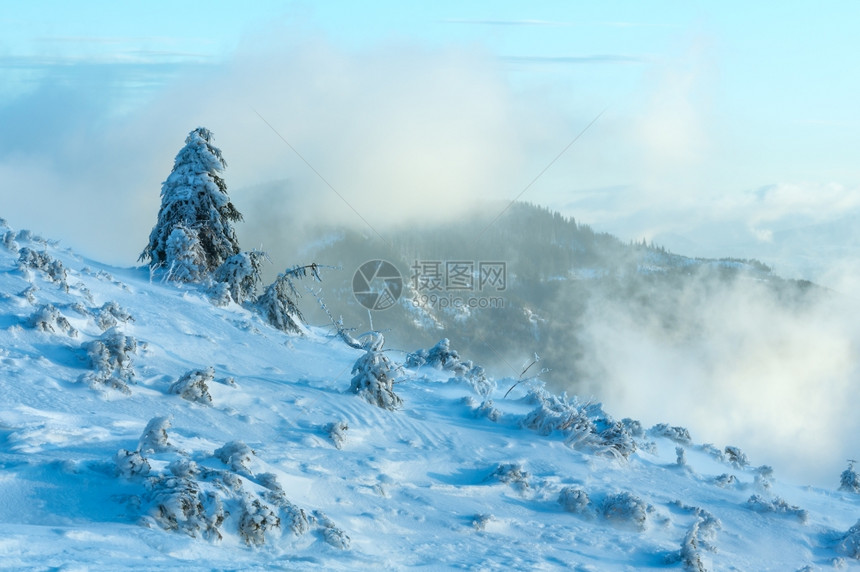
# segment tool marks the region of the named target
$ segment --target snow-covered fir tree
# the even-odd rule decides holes
[[[169,279],[181,282],[196,282],[201,280],[206,273],[206,262],[205,255],[196,230],[180,223],[173,229],[168,237],[166,247],[166,260],[170,262],[166,272]]]
[[[240,251],[233,223],[242,220],[242,216],[230,201],[225,181],[220,175],[227,166],[220,150],[212,144],[212,134],[207,128],[199,127],[188,134],[185,145],[176,156],[173,169],[166,181],[162,184],[160,208],[156,225],[152,229],[148,243],[139,258],[154,267],[161,266],[168,268],[173,264],[175,252],[169,248],[170,237],[177,227],[185,227],[195,232],[204,257],[204,272],[212,272],[226,260]]]
[[[256,300],[257,306],[268,322],[273,326],[283,331],[293,333],[302,333],[302,325],[304,318],[296,303],[299,294],[293,283],[293,279],[300,279],[310,275],[314,280],[321,281],[316,264],[298,266],[288,269],[277,277]]]
[[[843,471],[840,477],[840,486],[838,490],[855,493],[860,493],[860,476],[855,469],[856,460],[850,459],[848,462],[849,464],[847,469]]]
[[[226,304],[231,300],[239,304],[252,299],[257,287],[261,282],[262,264],[268,257],[266,253],[258,250],[247,252],[241,252],[230,257],[220,266],[216,270],[213,277],[216,283],[215,292],[216,299]]]

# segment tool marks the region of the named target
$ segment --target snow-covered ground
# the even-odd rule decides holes
[[[213,306],[203,291],[152,280],[147,270],[110,268],[0,224],[0,498],[0,568],[36,570],[199,569],[560,569],[601,571],[656,569],[778,571],[860,567],[860,532],[848,533],[860,516],[860,494],[832,489],[802,487],[780,481],[779,467],[770,469],[730,448],[692,442],[684,430],[669,425],[643,429],[621,411],[604,413],[600,406],[549,394],[533,384],[520,384],[504,398],[512,379],[488,388],[441,368],[406,369],[394,387],[404,404],[389,412],[349,392],[352,367],[362,353],[321,329],[299,338],[276,331],[246,308]],[[402,364],[406,356],[387,351],[387,357]]]

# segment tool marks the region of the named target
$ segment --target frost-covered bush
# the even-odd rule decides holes
[[[460,363],[460,357],[458,353],[450,348],[450,340],[446,338],[442,338],[436,345],[429,349],[420,349],[415,352],[407,354],[405,362],[406,367],[412,368],[416,368],[425,366],[432,367],[436,369],[451,370]]]
[[[840,478],[840,485],[839,490],[842,491],[856,493],[860,493],[860,477],[854,468],[856,462],[850,459],[848,468],[841,473]]]
[[[674,441],[680,444],[690,444],[692,440],[689,432],[686,428],[677,426],[670,426],[664,423],[656,425],[649,430],[649,434],[655,437],[664,437]]]
[[[145,427],[138,442],[138,451],[142,453],[157,453],[175,450],[174,446],[168,441],[168,435],[167,431],[171,426],[171,421],[169,416],[162,416],[152,418]]]
[[[334,422],[326,426],[326,431],[329,438],[337,449],[342,449],[346,439],[346,433],[349,428],[347,421],[340,421],[338,422]]]
[[[502,412],[496,408],[492,399],[485,399],[475,410],[475,416],[480,418],[482,417],[494,422],[498,422],[502,415]]]
[[[808,512],[800,507],[790,504],[780,497],[775,497],[772,499],[767,499],[760,495],[754,493],[747,501],[746,506],[753,511],[760,513],[770,513],[792,515],[796,517],[804,524],[808,518]]]
[[[226,184],[220,175],[226,167],[221,151],[213,145],[211,132],[201,126],[189,133],[184,146],[176,156],[172,171],[162,186],[160,207],[156,224],[152,229],[149,240],[140,257],[141,261],[148,261],[151,267],[162,267],[168,269],[176,262],[177,249],[171,250],[170,240],[175,229],[182,227],[193,230],[197,235],[197,243],[204,254],[200,270],[210,274],[226,260],[240,251],[233,223],[242,220],[242,216],[230,201]]]
[[[530,487],[529,481],[530,475],[523,467],[520,463],[503,463],[498,465],[489,478],[495,479],[503,483],[508,484],[522,492],[527,491]]]
[[[178,282],[200,282],[208,273],[206,255],[204,251],[196,229],[188,227],[183,223],[179,223],[172,230],[168,236],[165,248],[165,258],[167,262],[166,271],[166,279]]]
[[[135,373],[132,367],[132,355],[136,352],[138,344],[135,338],[124,334],[115,327],[105,332],[97,339],[82,345],[94,371],[81,376],[93,387],[104,386],[120,390],[125,393],[131,393],[128,383],[132,381]]]
[[[214,454],[230,467],[224,470],[211,467],[211,452],[196,455],[203,463],[193,460],[192,453],[180,451],[169,444],[166,430],[171,426],[166,417],[152,419],[143,432],[136,451],[119,450],[115,457],[118,475],[133,482],[139,482],[146,488],[141,503],[134,506],[148,516],[144,519],[165,529],[216,540],[222,539],[222,527],[229,522],[246,544],[256,546],[264,545],[269,534],[280,529],[281,523],[288,523],[293,534],[300,536],[314,529],[328,543],[343,550],[349,547],[349,537],[321,512],[315,511],[310,514],[289,501],[273,473],[263,473],[254,477],[247,468],[252,451],[241,442],[228,443]],[[159,463],[155,464],[146,458],[148,454],[158,455]]]
[[[10,230],[6,230],[0,237],[0,241],[7,250],[12,253],[17,253],[19,249],[19,245],[15,240],[15,233]]]
[[[736,468],[740,469],[749,466],[749,461],[745,453],[742,452],[738,447],[732,446],[726,446],[724,452],[726,461]]]
[[[306,511],[296,506],[287,499],[285,492],[278,481],[276,476],[272,473],[263,473],[257,476],[257,482],[268,490],[262,495],[265,500],[281,508],[285,516],[291,530],[297,536],[304,534],[310,529],[312,518],[308,515]]]
[[[592,511],[592,503],[587,493],[579,487],[567,486],[560,491],[558,499],[559,504],[568,512],[583,515],[589,515]]]
[[[686,505],[679,501],[671,503],[684,511],[694,513],[695,519],[681,543],[680,550],[667,556],[667,563],[671,564],[680,562],[687,572],[702,572],[707,571],[706,564],[706,559],[703,555],[703,551],[716,552],[715,543],[718,531],[722,528],[722,524],[713,514],[699,507]]]
[[[248,502],[243,503],[242,512],[239,523],[239,533],[241,537],[247,545],[262,546],[265,542],[265,533],[270,530],[280,528],[280,518],[274,513],[270,507],[262,502],[258,499],[253,499]]]
[[[36,251],[28,247],[20,248],[18,261],[19,267],[23,272],[30,268],[39,270],[46,274],[51,281],[57,284],[67,292],[69,288],[67,281],[67,271],[60,260],[55,259],[45,251]]]
[[[682,447],[678,446],[675,448],[676,456],[676,465],[680,467],[686,467],[687,465],[686,454],[686,450]]]
[[[450,382],[461,383],[470,387],[476,394],[485,399],[492,393],[495,388],[495,383],[488,378],[483,367],[476,365],[472,365],[469,361],[461,363],[463,372],[447,380]]]
[[[756,487],[763,491],[769,491],[772,485],[774,470],[771,466],[764,465],[757,468],[755,473],[754,480]]]
[[[216,283],[213,293],[213,299],[220,305],[225,305],[230,301],[240,304],[253,298],[257,288],[261,281],[262,263],[269,257],[262,251],[255,250],[248,252],[240,252],[230,257],[214,271],[213,279]]]
[[[447,381],[462,383],[469,386],[481,397],[486,399],[495,388],[495,383],[488,378],[483,367],[476,365],[470,360],[461,360],[459,353],[451,348],[449,339],[443,338],[430,349],[420,349],[406,355],[405,366],[411,368],[430,367],[438,370],[449,371],[455,374]]]
[[[37,309],[29,318],[28,322],[31,327],[41,331],[50,332],[55,333],[57,329],[71,337],[77,337],[78,333],[65,316],[54,306],[50,304],[46,304]]]
[[[36,296],[35,296],[39,289],[35,285],[31,285],[22,291],[17,295],[27,300],[28,303],[33,304],[37,302]]]
[[[721,462],[725,462],[725,453],[717,447],[711,443],[706,443],[700,446],[702,451],[711,456],[715,459]]]
[[[214,369],[210,367],[206,369],[198,369],[188,371],[169,387],[169,392],[173,394],[177,394],[184,399],[206,405],[212,405],[212,397],[210,393],[208,383],[214,381]]]
[[[737,482],[736,476],[725,473],[718,476],[714,480],[714,484],[723,488],[732,485]]]
[[[172,475],[161,475],[150,480],[150,500],[153,505],[151,515],[163,529],[181,531],[195,538],[199,533],[208,538],[222,539],[219,529],[227,516],[221,500],[214,491],[203,491],[198,482],[193,479],[177,477]]]
[[[251,475],[253,474],[250,467],[252,460],[257,453],[242,441],[231,441],[215,451],[214,455],[231,468],[234,472]]]
[[[255,304],[265,319],[273,326],[285,332],[301,334],[304,318],[296,302],[300,296],[293,282],[294,279],[300,279],[310,276],[317,281],[321,281],[316,263],[310,265],[293,267],[280,274],[265,290],[262,295],[257,298]]]
[[[380,350],[368,349],[355,363],[351,372],[354,376],[351,381],[350,391],[361,396],[370,403],[385,409],[394,410],[402,405],[402,399],[394,393],[393,386],[394,381],[400,372],[400,368],[391,362],[387,356]]]
[[[102,330],[107,330],[122,323],[134,322],[134,318],[115,301],[109,301],[102,305],[95,313],[95,320],[98,327]]]
[[[555,395],[543,390],[533,391],[530,395],[537,402],[537,408],[525,415],[520,424],[524,427],[537,431],[541,435],[550,435],[553,431],[558,431],[575,436],[583,435],[583,440],[594,440],[593,437],[596,433],[596,428],[587,413],[586,408],[581,405],[575,397],[569,398],[565,395]]]
[[[313,515],[316,521],[319,525],[324,539],[329,545],[342,550],[346,550],[350,547],[351,539],[342,529],[338,528],[332,520],[320,511],[314,511]]]
[[[118,473],[122,476],[129,478],[136,476],[144,476],[149,474],[151,470],[151,466],[149,462],[146,458],[142,457],[139,451],[129,451],[125,449],[120,449],[115,456],[115,461]]]
[[[646,526],[648,515],[654,512],[655,508],[636,496],[626,491],[607,495],[601,504],[600,510],[602,517],[613,523],[625,525],[632,525],[640,530],[644,530]]]
[[[621,420],[621,423],[630,435],[635,438],[640,438],[644,437],[644,431],[641,422],[637,420],[629,418],[625,418]]]
[[[678,557],[687,572],[707,572],[701,549],[705,547],[705,543],[701,539],[704,520],[697,519],[686,534],[681,546]]]
[[[850,528],[840,540],[837,547],[839,552],[851,558],[860,560],[860,519],[858,522]]]
[[[521,426],[538,431],[541,435],[548,435],[555,431],[561,432],[565,436],[567,445],[575,448],[590,450],[596,454],[627,458],[636,450],[635,441],[623,423],[615,421],[605,415],[599,405],[580,404],[576,398],[569,398],[565,395],[554,395],[541,388],[530,391],[529,397],[537,403],[537,408],[525,415],[521,422]]]
[[[482,531],[486,529],[487,525],[495,521],[497,519],[491,514],[478,514],[473,517],[471,523],[474,528],[479,531]]]

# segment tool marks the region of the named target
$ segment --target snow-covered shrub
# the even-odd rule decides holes
[[[25,289],[17,295],[27,300],[27,302],[31,304],[35,304],[37,300],[35,295],[39,289],[34,285],[30,285]]]
[[[706,559],[702,551],[716,552],[715,544],[717,533],[722,527],[721,522],[710,512],[699,507],[690,506],[675,500],[672,504],[684,511],[694,513],[695,519],[681,543],[680,550],[671,554],[667,558],[667,563],[671,564],[680,562],[687,572],[700,572],[707,571]]]
[[[136,476],[144,476],[149,474],[151,470],[151,466],[146,458],[142,457],[139,451],[129,451],[125,449],[119,449],[115,457],[116,464],[118,473],[122,476],[129,478]]]
[[[145,427],[138,442],[138,451],[142,453],[156,453],[174,450],[174,446],[168,441],[167,429],[171,428],[171,421],[169,416],[161,416],[152,418]]]
[[[329,545],[342,550],[346,550],[350,547],[351,539],[342,529],[338,528],[332,520],[320,511],[314,511],[313,516],[321,528],[322,535],[324,539]]]
[[[741,469],[746,467],[749,465],[749,461],[745,453],[742,452],[738,447],[732,446],[726,446],[724,450],[726,461],[736,468]]]
[[[714,480],[714,484],[722,488],[732,485],[737,482],[736,476],[725,473],[718,476]]]
[[[153,505],[152,516],[160,526],[168,530],[178,530],[194,537],[201,533],[208,538],[221,539],[220,527],[227,516],[220,498],[213,492],[203,492],[198,482],[192,479],[176,477],[171,475],[163,475],[150,480],[151,493],[150,497]]]
[[[503,413],[496,408],[492,399],[485,399],[475,410],[475,416],[480,418],[482,417],[494,422],[498,422]]]
[[[646,526],[648,515],[654,512],[654,507],[650,505],[637,496],[625,491],[625,492],[610,494],[606,496],[601,504],[600,510],[602,517],[613,523],[625,525],[632,525],[640,530],[644,530]]]
[[[46,304],[37,309],[29,318],[28,322],[30,326],[38,330],[48,332],[56,332],[56,328],[65,333],[71,337],[77,337],[78,333],[65,316],[54,306],[50,304]]]
[[[349,548],[349,537],[321,512],[309,513],[290,502],[273,473],[263,473],[255,477],[248,468],[254,452],[242,442],[230,442],[213,454],[227,465],[226,469],[212,468],[213,452],[190,453],[179,450],[168,443],[169,418],[157,417],[148,423],[139,441],[138,449],[132,452],[122,449],[114,456],[119,477],[143,484],[146,490],[140,503],[133,505],[147,515],[144,519],[165,529],[179,531],[194,537],[201,536],[212,539],[221,539],[223,526],[228,522],[248,545],[259,546],[265,544],[267,535],[285,523],[296,537],[315,529],[323,541],[339,548]],[[150,453],[158,455],[158,463],[152,463],[143,456]]]
[[[207,382],[212,382],[214,379],[214,369],[210,367],[206,369],[198,369],[188,371],[169,387],[169,393],[177,394],[184,399],[206,405],[212,404],[212,399]]]
[[[770,466],[764,465],[757,468],[755,473],[754,480],[756,487],[763,491],[768,491],[771,487],[773,480],[774,469]]]
[[[438,343],[428,350],[420,349],[413,353],[407,354],[405,363],[406,367],[415,368],[426,366],[444,370],[451,370],[460,363],[460,358],[458,353],[450,348],[450,340],[446,338],[442,338]]]
[[[235,472],[244,474],[253,475],[250,465],[254,456],[256,456],[256,452],[242,441],[231,441],[215,451],[214,455],[231,468]]]
[[[2,237],[0,237],[0,241],[7,250],[12,253],[17,253],[19,249],[19,245],[15,240],[15,233],[10,230],[6,230],[2,235]]]
[[[300,296],[293,282],[294,279],[300,279],[310,276],[317,281],[321,281],[317,265],[312,264],[303,266],[295,266],[280,274],[265,290],[262,295],[257,298],[255,303],[265,319],[273,326],[280,330],[290,333],[302,333],[301,325],[305,320],[295,300]]]
[[[430,367],[439,370],[450,371],[455,375],[447,381],[452,382],[459,382],[469,386],[481,397],[486,399],[495,388],[495,383],[488,378],[483,367],[476,365],[470,360],[461,360],[459,353],[451,348],[449,339],[443,338],[430,349],[420,349],[406,355],[405,366],[410,368]]]
[[[642,438],[644,435],[644,431],[641,422],[637,420],[630,418],[622,418],[621,423],[630,435],[635,438]]]
[[[686,534],[682,542],[678,557],[684,568],[688,572],[707,572],[704,559],[701,550],[703,542],[700,539],[700,530],[702,526],[703,520],[697,519],[693,524]]]
[[[746,506],[753,511],[760,513],[772,513],[790,515],[797,517],[804,524],[808,519],[808,512],[800,507],[790,504],[780,497],[775,497],[772,499],[767,499],[760,495],[754,493],[747,501]]]
[[[454,377],[450,378],[448,382],[461,383],[470,387],[476,394],[485,399],[492,393],[495,388],[495,383],[488,378],[483,367],[474,364],[470,361],[460,363],[463,371]]]
[[[854,468],[856,460],[849,460],[849,464],[846,470],[843,471],[840,476],[840,485],[839,490],[842,491],[856,493],[860,493],[860,477]]]
[[[711,456],[715,459],[721,462],[725,462],[725,453],[717,447],[711,443],[706,443],[700,446],[702,451]]]
[[[474,528],[479,531],[485,530],[488,524],[495,521],[497,519],[491,514],[478,514],[473,517],[471,523]]]
[[[171,268],[176,260],[177,253],[184,255],[181,250],[171,249],[170,240],[175,229],[182,227],[194,230],[203,258],[200,268],[205,273],[212,272],[231,256],[239,253],[239,246],[233,223],[242,220],[242,216],[229,200],[226,184],[219,174],[227,167],[220,150],[212,144],[212,134],[207,129],[200,127],[189,133],[184,146],[176,156],[172,171],[162,186],[160,207],[156,224],[152,230],[147,244],[140,256],[140,260],[148,260],[151,267]]]
[[[587,515],[591,513],[592,509],[592,503],[587,493],[579,487],[567,486],[560,491],[558,499],[559,504],[568,512],[581,515]]]
[[[67,271],[60,260],[55,259],[45,251],[36,251],[28,247],[20,248],[18,261],[19,267],[22,271],[31,268],[39,270],[46,274],[51,281],[58,284],[63,290],[68,291],[69,287],[67,281]]]
[[[585,409],[576,398],[569,398],[565,395],[557,395],[541,390],[533,392],[529,395],[537,401],[537,408],[525,415],[520,424],[524,427],[537,431],[541,435],[550,435],[553,431],[558,431],[576,436],[583,435],[586,439],[595,435],[597,429],[589,418]]]
[[[350,391],[361,396],[372,404],[385,409],[394,410],[402,405],[402,399],[394,393],[393,386],[394,381],[400,372],[400,368],[391,362],[387,356],[381,351],[370,349],[355,362],[351,372],[354,376],[351,381]]]
[[[248,252],[240,252],[230,257],[214,271],[213,279],[216,283],[213,298],[219,305],[225,305],[230,300],[238,304],[242,303],[253,298],[257,287],[261,282],[262,262],[268,258],[266,253],[256,250]]]
[[[860,560],[860,519],[858,522],[850,528],[840,540],[837,547],[839,552],[851,558]]]
[[[686,428],[677,426],[670,426],[664,423],[656,425],[649,430],[649,434],[655,437],[664,437],[674,441],[680,444],[690,444],[692,440],[689,432]]]
[[[517,463],[503,463],[498,465],[490,477],[504,483],[508,484],[522,492],[527,491],[530,487],[529,482],[530,474],[525,470],[521,464]]]
[[[613,421],[607,418],[596,420],[595,425],[599,431],[598,436],[601,442],[600,446],[594,453],[608,456],[619,457],[626,459],[637,450],[636,442],[627,430],[623,423]]]
[[[196,229],[189,227],[182,223],[178,223],[172,230],[168,236],[165,248],[165,257],[168,262],[166,276],[168,280],[179,282],[200,282],[207,274],[207,260]]]
[[[326,426],[326,431],[330,440],[331,440],[336,448],[340,450],[343,446],[346,439],[346,433],[349,427],[346,421],[341,421],[339,422],[333,422]]]
[[[686,450],[682,447],[678,446],[675,448],[676,456],[676,465],[680,467],[686,467],[687,465],[686,454]]]
[[[83,345],[93,371],[82,376],[92,387],[105,386],[131,394],[128,384],[133,378],[135,373],[132,367],[132,355],[137,349],[137,340],[131,336],[127,336],[115,328],[111,328],[99,338]]]
[[[280,518],[274,513],[270,507],[262,502],[258,499],[253,499],[248,502],[243,503],[242,512],[239,523],[239,532],[240,536],[245,542],[248,545],[260,546],[265,544],[265,533],[270,530],[280,528]]]
[[[277,479],[276,475],[272,473],[263,473],[257,476],[257,482],[268,490],[263,495],[264,499],[279,507],[285,513],[286,519],[292,532],[297,536],[304,534],[310,529],[312,520],[304,510],[296,506],[288,500],[284,491]]]
[[[107,330],[122,323],[134,322],[134,318],[115,301],[109,301],[104,304],[95,312],[95,320],[98,327],[102,330]]]
[[[580,404],[575,397],[571,399],[564,395],[553,395],[540,387],[529,392],[529,398],[537,402],[537,408],[525,415],[521,422],[521,426],[538,431],[541,435],[548,435],[554,431],[559,431],[565,436],[567,444],[573,448],[590,450],[596,454],[609,456],[626,458],[636,450],[635,442],[623,423],[614,421],[603,413],[599,405]]]

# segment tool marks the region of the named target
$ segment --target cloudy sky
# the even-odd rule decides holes
[[[592,226],[629,239],[647,238],[689,255],[757,257],[775,265],[782,274],[826,280],[858,245],[853,223],[860,207],[860,45],[856,30],[860,4],[851,2],[786,2],[779,6],[742,2],[419,2],[371,1],[140,2],[32,0],[0,13],[0,213],[14,228],[31,228],[108,262],[133,265],[156,216],[159,190],[187,133],[200,124],[211,129],[230,166],[225,175],[235,203],[248,216],[255,211],[252,188],[287,179],[302,196],[329,206],[346,202],[377,230],[389,220],[457,212],[469,198],[522,199],[554,207]],[[268,194],[272,213],[306,208]]]

